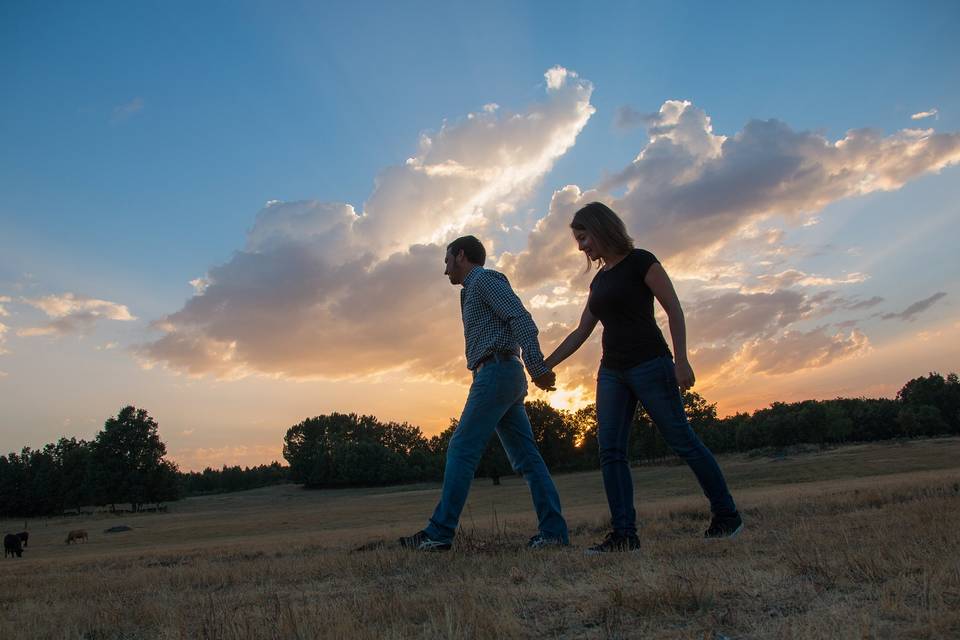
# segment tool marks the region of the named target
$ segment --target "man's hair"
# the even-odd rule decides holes
[[[455,258],[462,249],[465,256],[471,263],[483,266],[486,258],[486,251],[482,244],[475,236],[470,235],[456,238],[446,248]]]
[[[592,202],[583,207],[575,213],[570,225],[571,229],[587,232],[603,251],[610,253],[619,254],[628,254],[634,247],[633,239],[628,235],[625,225],[618,215],[606,205],[600,202]],[[587,257],[587,271],[591,264],[591,259]],[[596,267],[600,267],[602,262],[598,257]]]

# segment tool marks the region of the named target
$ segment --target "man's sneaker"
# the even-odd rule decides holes
[[[703,535],[707,539],[727,539],[735,537],[743,528],[743,522],[741,517],[737,511],[733,515],[721,516],[714,515],[708,528]]]
[[[400,537],[399,542],[401,547],[407,549],[419,551],[449,551],[452,543],[431,539],[425,531],[422,530],[410,536],[406,537]]]
[[[614,531],[609,533],[602,542],[586,549],[585,552],[588,555],[596,555],[604,553],[621,552],[638,552],[640,549],[640,542],[636,534],[622,534]]]
[[[560,538],[547,537],[540,533],[538,533],[530,538],[527,544],[528,549],[539,549],[551,547],[561,547],[569,545]]]

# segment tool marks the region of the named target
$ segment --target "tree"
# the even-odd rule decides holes
[[[283,455],[290,465],[291,479],[311,488],[358,485],[380,485],[434,477],[437,465],[431,462],[431,445],[422,434],[419,428],[404,424],[379,422],[375,417],[334,413],[311,418],[290,428],[285,435]]]
[[[592,403],[574,412],[570,418],[570,422],[575,433],[576,455],[577,462],[576,467],[581,469],[588,468],[596,468],[599,462],[598,427],[596,411],[596,405]]]
[[[854,425],[853,421],[847,413],[841,403],[835,400],[833,401],[824,402],[825,436],[826,441],[834,443],[839,443],[846,442],[853,431]]]
[[[902,436],[911,437],[935,435],[947,431],[947,424],[943,419],[940,412],[936,407],[929,405],[905,405],[896,416]]]
[[[926,377],[915,378],[907,382],[898,393],[897,397],[905,406],[918,407],[927,406],[935,408],[940,414],[942,425],[938,424],[939,433],[953,432],[960,433],[960,382],[956,373],[951,373],[945,378],[938,373],[931,373]]]
[[[59,489],[59,510],[70,508],[79,510],[81,506],[93,504],[94,498],[91,486],[90,474],[91,470],[91,447],[86,441],[73,438],[61,438],[54,447],[54,458],[60,469],[61,483]]]
[[[712,452],[717,453],[732,450],[735,445],[735,432],[729,428],[724,428],[723,422],[717,418],[717,403],[710,403],[698,393],[691,390],[683,392],[683,401],[686,415],[691,426],[705,444]]]
[[[559,411],[543,400],[537,400],[524,403],[534,436],[542,456],[546,464],[551,470],[560,469],[568,469],[575,466],[577,447],[577,431],[573,422],[565,411]]]
[[[488,443],[484,453],[478,465],[476,475],[479,477],[486,477],[491,478],[494,485],[500,485],[500,478],[513,472],[510,462],[499,438],[495,434]]]
[[[93,442],[92,458],[94,479],[100,504],[109,504],[113,507],[119,503],[130,502],[132,510],[137,511],[147,502],[154,501],[161,494],[169,499],[173,491],[169,485],[168,473],[176,471],[168,467],[164,471],[166,448],[158,433],[158,425],[146,410],[128,406],[121,409],[117,416],[107,420]]]

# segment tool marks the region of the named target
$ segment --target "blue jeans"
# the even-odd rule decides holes
[[[476,372],[461,418],[448,446],[441,498],[425,531],[433,540],[452,541],[478,464],[492,434],[496,431],[514,470],[522,474],[529,487],[539,522],[539,531],[545,537],[562,539],[564,543],[568,543],[568,528],[562,515],[558,493],[536,444],[523,401],[527,391],[527,382],[522,365],[513,359],[488,363]]]
[[[628,457],[628,441],[639,400],[667,443],[675,453],[685,460],[696,476],[714,515],[729,515],[736,512],[736,506],[729,492],[723,475],[712,453],[704,445],[688,423],[671,358],[663,355],[626,370],[618,370],[601,366],[598,373],[596,408],[602,477],[615,532],[633,535],[636,531],[636,517],[633,498],[633,486]]]

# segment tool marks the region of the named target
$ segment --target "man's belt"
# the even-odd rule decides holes
[[[515,361],[519,361],[519,355],[513,352],[505,352],[494,352],[482,358],[473,369],[474,372],[478,371],[485,366],[494,362],[501,362],[514,360]]]

